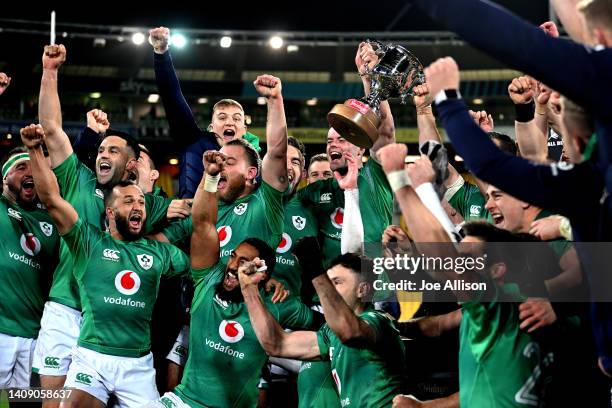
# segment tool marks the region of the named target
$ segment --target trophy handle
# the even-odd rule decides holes
[[[375,40],[366,39],[366,41],[365,42],[373,46],[374,51],[379,58],[379,59],[383,57],[387,51],[389,47],[385,44]],[[364,64],[365,70],[365,75],[370,75],[371,71],[367,65],[368,64]]]

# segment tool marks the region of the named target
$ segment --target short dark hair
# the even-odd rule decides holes
[[[518,148],[516,142],[508,135],[497,132],[488,132],[489,137],[493,140],[498,142],[498,146],[500,150],[514,156],[518,156]]]
[[[230,146],[234,145],[243,147],[245,151],[248,161],[250,165],[257,168],[257,174],[259,175],[261,172],[261,159],[258,153],[252,145],[247,141],[242,138],[234,139],[226,143],[225,146]]]
[[[114,195],[114,189],[117,187],[121,188],[131,186],[138,186],[134,181],[128,180],[122,180],[117,183],[112,186],[112,187],[105,191],[105,195],[104,202],[105,208],[110,207],[115,198]]]
[[[28,153],[27,147],[23,146],[17,146],[9,151],[8,153],[4,155],[0,164],[0,170],[8,160],[13,156],[17,154],[24,153]]]
[[[300,153],[302,161],[302,167],[306,166],[305,165],[306,155],[306,150],[304,145],[300,140],[293,136],[288,136],[288,145],[293,147],[297,149]]]
[[[134,158],[138,159],[140,156],[140,147],[136,141],[129,133],[114,129],[109,128],[105,133],[103,140],[110,136],[115,136],[121,138],[125,140],[128,148],[133,152]]]
[[[372,259],[353,253],[346,253],[338,256],[332,260],[328,269],[330,269],[338,265],[342,266],[350,270],[354,273],[360,275],[360,281],[367,281],[367,277],[373,270],[373,263]]]
[[[243,240],[241,244],[244,243],[248,244],[254,247],[259,253],[258,257],[264,261],[267,267],[268,276],[272,276],[276,262],[276,255],[274,250],[264,241],[258,238],[253,237]]]
[[[311,167],[313,163],[318,162],[329,162],[329,158],[328,158],[326,153],[320,153],[311,157],[308,167],[309,168]]]

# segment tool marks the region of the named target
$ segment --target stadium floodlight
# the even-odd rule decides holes
[[[318,102],[318,99],[316,98],[311,98],[306,101],[306,105],[309,106],[316,106]]]
[[[150,94],[147,99],[147,102],[150,103],[154,104],[158,102],[160,98],[160,95],[158,94]]]
[[[287,46],[287,51],[288,53],[297,52],[299,50],[299,46],[294,44],[291,44]]]
[[[208,98],[206,97],[200,97],[202,98],[198,98],[197,102],[199,103],[197,104],[204,104],[208,103]]]
[[[142,45],[145,41],[145,35],[141,32],[137,32],[132,35],[131,39],[134,44],[138,46]]]
[[[270,46],[274,49],[280,49],[283,45],[284,41],[283,40],[280,36],[276,35],[274,36],[272,36],[269,41]]]
[[[187,44],[187,40],[185,36],[181,34],[177,33],[178,34],[173,34],[171,37],[170,43],[174,46],[178,48],[182,48]]]
[[[232,43],[232,38],[229,36],[222,36],[220,40],[220,47],[225,48],[230,48]]]

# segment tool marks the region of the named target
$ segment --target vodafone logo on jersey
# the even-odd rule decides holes
[[[126,295],[132,295],[138,292],[141,284],[140,278],[136,272],[125,270],[118,273],[115,278],[115,284],[116,288],[121,294]]]
[[[240,323],[230,320],[223,320],[219,327],[219,335],[225,342],[230,343],[236,343],[240,341],[244,336],[244,330]]]
[[[331,221],[333,226],[338,229],[342,229],[344,213],[344,209],[339,207],[334,210],[330,216]]]
[[[292,245],[292,240],[290,236],[286,233],[283,233],[282,236],[281,240],[276,250],[277,253],[285,253],[289,251],[291,249]]]
[[[217,230],[220,243],[220,247],[224,246],[231,240],[232,236],[232,228],[229,226],[222,226],[217,229]]]
[[[32,256],[36,256],[40,252],[41,248],[41,244],[34,234],[30,233],[26,233],[21,235],[20,240],[20,244],[23,251],[28,255]]]

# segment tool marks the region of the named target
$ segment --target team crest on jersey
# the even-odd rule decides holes
[[[37,237],[30,233],[26,233],[21,235],[20,240],[20,244],[23,251],[28,255],[32,256],[36,256],[40,252],[41,248],[41,244]]]
[[[276,250],[277,253],[285,253],[289,251],[291,249],[292,245],[292,240],[290,236],[286,233],[283,233],[282,236],[281,240]]]
[[[231,240],[232,236],[232,228],[229,226],[222,226],[217,229],[217,230],[220,243],[220,247],[224,246]]]
[[[95,195],[99,197],[100,198],[104,199],[104,194],[101,189],[96,188],[95,191]]]
[[[53,232],[53,228],[52,224],[45,222],[41,222],[39,223],[41,230],[45,236],[49,237],[51,236]]]
[[[241,203],[234,207],[234,210],[233,210],[236,215],[242,215],[246,212],[248,205],[248,203]]]
[[[126,295],[134,295],[139,289],[141,282],[139,277],[137,273],[127,270],[125,270],[118,273],[115,278],[115,284],[116,288],[121,294]]]
[[[304,217],[298,216],[292,216],[292,221],[295,228],[300,231],[304,229],[306,225],[306,220]]]
[[[8,208],[8,216],[9,216],[16,219],[20,221],[22,220],[22,216],[21,213],[11,208]]]
[[[219,327],[219,335],[225,342],[230,343],[236,343],[240,341],[244,336],[244,330],[241,324],[235,321],[229,320],[223,320]]]
[[[339,207],[334,210],[330,216],[331,221],[333,226],[338,229],[342,229],[344,213],[344,209]]]
[[[145,254],[139,254],[138,256],[137,254],[137,259],[140,265],[143,269],[148,270],[153,266],[153,258],[151,255]]]

